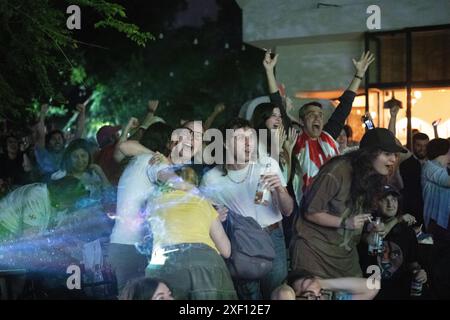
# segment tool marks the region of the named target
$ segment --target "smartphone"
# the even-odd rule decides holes
[[[365,114],[362,118],[362,120],[368,130],[371,130],[375,128],[373,121],[366,115]]]

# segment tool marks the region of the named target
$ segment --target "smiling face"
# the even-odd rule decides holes
[[[379,210],[383,216],[388,217],[393,217],[397,214],[398,206],[398,200],[396,196],[392,194],[390,194],[378,201],[378,204]]]
[[[393,168],[396,160],[396,154],[394,153],[389,152],[381,151],[373,161],[372,163],[373,167],[379,174],[384,175],[389,175]]]
[[[71,169],[72,173],[83,173],[87,168],[89,164],[89,155],[86,151],[86,150],[80,148],[73,151],[70,155]]]
[[[164,283],[160,282],[154,293],[152,297],[152,300],[174,300],[174,299],[170,290]]]
[[[280,109],[278,108],[274,108],[271,115],[265,122],[267,129],[276,129],[280,127],[282,123],[282,119]]]
[[[171,152],[171,160],[177,163],[185,163],[190,161],[197,153],[201,152],[202,148],[203,138],[203,128],[200,121],[192,121],[184,124],[183,128],[175,129],[172,134],[170,146]]]
[[[306,110],[302,119],[300,119],[303,123],[303,129],[307,135],[314,139],[319,137],[322,132],[323,126],[323,113],[322,108],[313,105],[305,106]]]

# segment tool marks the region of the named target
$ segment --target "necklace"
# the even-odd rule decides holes
[[[249,164],[247,167],[247,172],[245,176],[241,181],[237,181],[233,180],[230,176],[230,172],[229,171],[227,175],[226,175],[233,183],[240,184],[244,182],[248,177],[252,168],[253,168],[253,164]]]

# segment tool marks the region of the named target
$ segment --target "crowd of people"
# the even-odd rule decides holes
[[[279,56],[267,51],[262,62],[267,77],[269,102],[258,104],[249,119],[233,118],[216,131],[213,122],[226,108],[219,103],[208,119],[183,120],[174,128],[157,115],[158,101],[149,101],[146,117],[140,122],[132,117],[124,127],[108,125],[99,129],[95,140],[83,138],[87,111],[84,104],[78,105],[77,131],[71,136],[45,123],[49,105],[42,105],[36,124],[22,132],[4,132],[0,158],[0,270],[24,270],[23,275],[12,280],[11,298],[71,298],[75,293],[67,285],[67,266],[81,266],[81,297],[129,300],[214,299],[328,300],[450,298],[450,139],[432,138],[421,132],[413,133],[411,152],[395,138],[395,125],[399,106],[391,106],[389,128],[367,129],[360,142],[352,140],[352,128],[346,124],[355,96],[367,69],[375,59],[369,51],[353,62],[356,72],[328,121],[324,123],[324,107],[315,101],[304,104],[295,117],[287,112],[291,108],[289,98],[280,94],[274,71]],[[208,157],[204,143],[212,132],[224,138]]]

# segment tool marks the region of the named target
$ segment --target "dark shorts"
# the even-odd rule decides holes
[[[145,276],[145,268],[147,264],[147,258],[136,250],[135,246],[131,245],[111,243],[109,246],[108,253],[109,260],[115,273],[117,281],[118,292],[120,292],[129,280]]]

